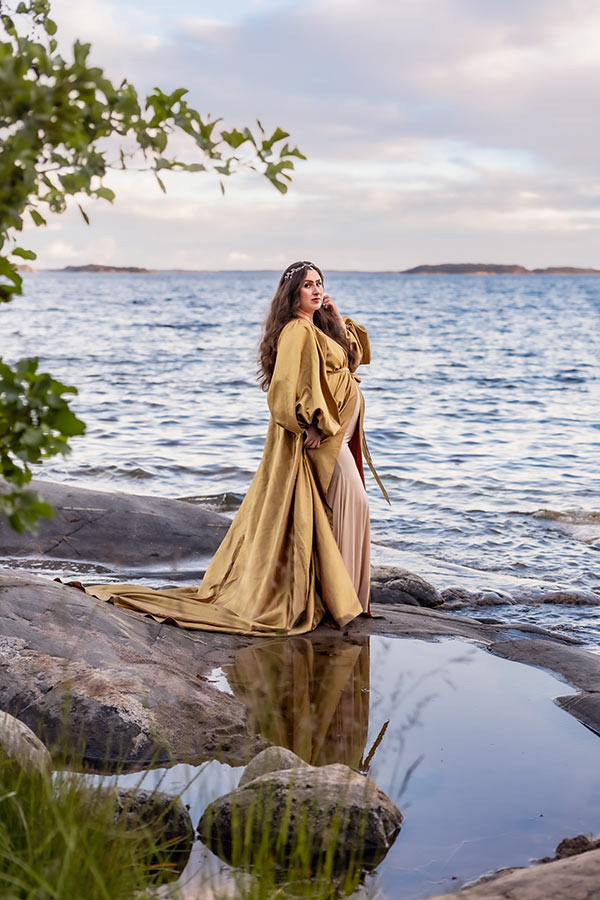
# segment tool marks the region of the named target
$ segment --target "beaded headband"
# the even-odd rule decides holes
[[[316,268],[312,262],[305,261],[299,265],[294,267],[289,270],[284,274],[283,279],[286,280],[292,276],[293,274],[306,268]]]

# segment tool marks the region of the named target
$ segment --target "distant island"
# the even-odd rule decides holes
[[[69,265],[58,271],[69,272],[105,273],[126,273],[145,274],[150,273],[154,270],[130,266],[131,267],[123,267],[107,265],[92,264],[78,266],[74,265]]]
[[[390,274],[414,275],[425,274],[437,275],[452,274],[484,275],[493,274],[529,275],[536,274],[561,275],[579,275],[583,274],[600,275],[600,269],[565,266],[558,266],[530,269],[520,265],[484,263],[448,263],[435,265],[422,265],[399,271],[386,271]],[[22,264],[15,267],[20,271],[30,272],[101,273],[139,274],[215,274],[215,272],[241,271],[256,272],[271,272],[276,270],[232,270],[153,269],[131,266],[118,266],[98,264],[76,265],[69,265],[59,269],[45,269],[37,270],[28,265]],[[336,272],[341,273],[363,271],[357,270],[329,269],[329,273]]]
[[[529,269],[519,265],[485,264],[479,263],[475,264],[467,263],[461,264],[421,265],[400,272],[400,274],[471,274],[475,275],[492,274],[600,274],[600,269],[569,267],[553,267]]]

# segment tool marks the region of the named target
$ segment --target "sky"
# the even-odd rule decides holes
[[[188,87],[190,103],[201,112],[223,117],[227,125],[252,126],[258,117],[267,129],[282,126],[308,158],[299,162],[289,193],[283,197],[262,177],[248,172],[227,180],[225,197],[212,174],[166,174],[167,195],[163,196],[150,173],[111,173],[105,183],[117,192],[116,203],[85,203],[92,225],[87,228],[76,208],[51,220],[47,228],[28,231],[28,245],[38,251],[40,268],[89,263],[189,269],[279,269],[296,259],[313,259],[325,269],[398,270],[425,263],[464,262],[517,263],[531,267],[563,265],[600,267],[600,97],[600,3],[596,0],[169,0],[54,0],[52,6],[64,56],[75,39],[92,42],[91,60],[114,79],[129,78],[142,93]]]

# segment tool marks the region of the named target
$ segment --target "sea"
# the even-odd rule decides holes
[[[401,566],[421,575],[441,590],[454,587],[469,592],[456,611],[513,623],[527,622],[580,639],[587,648],[600,653],[600,278],[592,275],[404,275],[395,273],[331,272],[325,285],[341,311],[369,329],[373,362],[359,370],[366,407],[366,436],[373,460],[392,501],[387,505],[368,469],[366,475],[372,518],[373,564]],[[72,406],[88,425],[86,435],[72,440],[72,455],[47,460],[35,476],[87,487],[182,498],[234,515],[260,462],[268,421],[266,398],[257,383],[257,347],[279,272],[147,273],[143,274],[42,272],[24,274],[24,294],[0,310],[0,355],[10,364],[25,356],[40,356],[40,369],[79,389]]]

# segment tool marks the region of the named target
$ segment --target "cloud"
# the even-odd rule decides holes
[[[93,59],[115,78],[127,75],[140,89],[190,87],[190,103],[240,126],[260,117],[268,129],[282,124],[310,158],[299,165],[292,191],[283,199],[261,179],[243,176],[228,182],[225,200],[210,176],[168,176],[168,195],[163,198],[140,176],[114,176],[119,198],[114,209],[94,210],[94,228],[106,228],[109,220],[139,231],[139,249],[155,240],[160,225],[169,223],[168,259],[202,257],[198,265],[218,268],[231,263],[231,253],[247,255],[249,265],[270,265],[301,245],[301,254],[320,257],[319,245],[340,265],[395,266],[400,243],[405,264],[427,260],[431,252],[459,246],[462,260],[487,239],[489,260],[501,253],[531,265],[555,262],[597,264],[598,198],[597,150],[600,126],[596,112],[599,75],[600,10],[593,0],[434,0],[305,0],[295,3],[256,3],[245,17],[240,3],[225,21],[214,3],[195,4],[193,16],[175,0],[163,14],[159,5],[119,6],[99,0],[55,0],[54,13],[64,37],[93,40]],[[577,234],[581,244],[565,243],[565,237]]]

